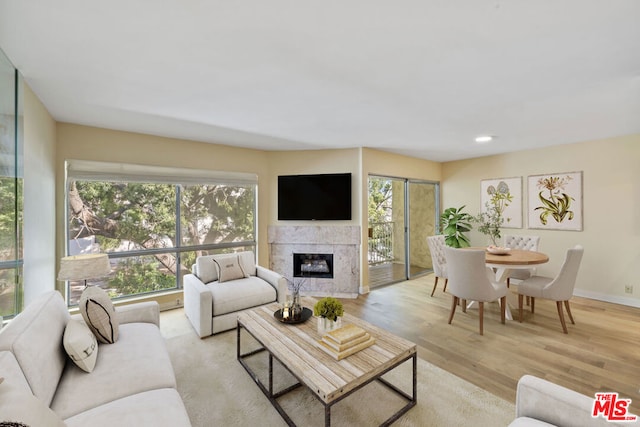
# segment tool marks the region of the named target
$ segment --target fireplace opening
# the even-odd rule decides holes
[[[303,254],[293,253],[293,277],[333,278],[333,254]]]

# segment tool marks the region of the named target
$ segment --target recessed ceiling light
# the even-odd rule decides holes
[[[479,136],[475,138],[475,141],[479,143],[486,143],[491,141],[495,138],[493,136],[487,135],[482,135],[484,136]]]

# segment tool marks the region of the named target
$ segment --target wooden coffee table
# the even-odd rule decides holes
[[[355,391],[376,380],[407,400],[407,404],[385,421],[382,425],[390,425],[417,403],[417,356],[415,344],[368,323],[347,314],[342,318],[343,325],[352,323],[368,331],[377,341],[374,345],[338,361],[317,347],[317,342],[322,337],[317,332],[316,319],[312,318],[304,323],[295,325],[283,324],[274,318],[274,312],[281,307],[275,303],[238,314],[237,339],[237,358],[289,426],[296,426],[278,402],[278,398],[302,385],[306,386],[317,399],[324,405],[325,417],[325,426],[329,427],[331,420],[331,407]],[[380,377],[386,373],[411,359],[412,361],[412,395],[407,394]],[[268,385],[263,384],[244,359],[263,351],[267,351],[269,359],[269,376]],[[273,390],[273,362],[274,358],[297,379],[298,383],[277,392]],[[242,354],[241,349],[241,332],[244,328],[263,348]],[[311,308],[316,301],[311,298],[303,298],[303,305]]]

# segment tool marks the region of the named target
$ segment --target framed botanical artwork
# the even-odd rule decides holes
[[[500,178],[481,180],[481,212],[486,212],[489,205],[494,204],[501,213],[504,220],[502,228],[523,228],[522,191],[522,177],[512,177],[510,178]]]
[[[575,231],[583,231],[583,194],[582,171],[528,176],[528,228],[537,229],[545,229]]]

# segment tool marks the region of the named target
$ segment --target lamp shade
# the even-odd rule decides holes
[[[107,276],[111,270],[109,260],[107,254],[84,254],[64,257],[60,261],[60,268],[57,279],[63,281],[71,281],[84,280],[103,277]]]

